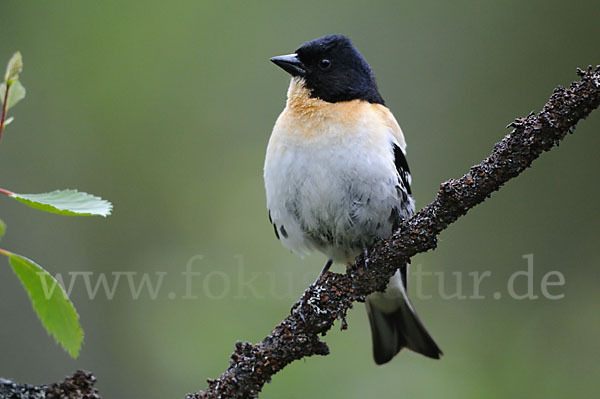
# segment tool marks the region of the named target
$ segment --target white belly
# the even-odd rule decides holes
[[[289,126],[276,126],[268,146],[264,172],[268,209],[283,245],[296,253],[303,255],[315,249],[320,251],[336,262],[351,262],[356,255],[376,238],[388,236],[391,232],[393,219],[391,213],[401,200],[396,189],[398,176],[395,166],[392,145],[394,139],[391,134],[373,133],[366,124],[358,123],[351,130],[336,132],[343,127],[328,124],[328,131],[316,132],[309,137],[300,137],[301,132],[291,130],[279,131]]]

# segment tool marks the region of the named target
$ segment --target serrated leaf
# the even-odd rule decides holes
[[[112,207],[111,203],[96,196],[75,190],[57,190],[49,193],[33,194],[28,194],[10,193],[9,196],[29,206],[44,211],[64,215],[85,216],[98,215],[106,217],[111,213]]]
[[[4,236],[6,229],[6,225],[1,219],[0,221],[0,239]]]
[[[5,76],[5,82],[9,82],[18,78],[19,73],[23,70],[23,64],[22,57],[21,53],[17,51],[13,55],[9,61],[7,65]]]
[[[10,85],[7,101],[7,110],[11,108],[24,98],[26,94],[26,90],[20,81],[16,81]],[[7,86],[5,83],[0,83],[0,103],[3,104]]]
[[[30,297],[33,307],[44,327],[63,347],[74,359],[78,357],[83,341],[83,332],[79,323],[79,317],[74,307],[62,286],[43,268],[28,258],[0,249],[0,253],[8,256],[10,265]]]

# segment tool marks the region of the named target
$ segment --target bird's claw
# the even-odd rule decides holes
[[[301,319],[304,324],[306,322],[305,317],[303,310],[304,305],[305,305],[304,295],[303,293],[303,297],[298,301],[293,304],[289,312],[293,315],[297,308],[297,311]]]
[[[365,270],[368,270],[369,268],[369,264],[368,249],[365,248],[363,251],[364,261],[364,266]]]
[[[333,262],[331,259],[329,259],[322,270],[319,276],[314,283],[310,285],[306,291],[303,294],[302,298],[298,301],[294,303],[289,312],[293,315],[296,309],[302,321],[306,323],[305,315],[303,309],[307,301],[305,299],[306,297],[310,298],[310,294],[317,286],[320,283],[324,276],[328,275],[330,268]],[[313,308],[315,311],[315,307],[309,303]],[[320,309],[316,309],[319,313],[320,313]]]

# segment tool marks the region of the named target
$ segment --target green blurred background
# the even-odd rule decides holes
[[[42,1],[2,0],[0,7],[0,61],[3,66],[15,50],[22,51],[26,67],[21,79],[29,94],[13,111],[16,120],[5,132],[0,148],[0,186],[18,192],[42,192],[60,188],[77,188],[110,199],[116,207],[109,218],[75,218],[44,214],[2,197],[0,215],[9,227],[1,247],[31,257],[53,273],[75,271],[101,273],[126,272],[167,273],[155,301],[145,291],[134,301],[124,276],[111,301],[102,291],[92,301],[80,279],[71,293],[86,333],[82,355],[74,361],[44,332],[7,261],[0,269],[0,376],[36,384],[56,381],[80,367],[94,371],[104,398],[178,398],[205,387],[205,378],[218,376],[226,367],[236,339],[258,342],[283,317],[325,261],[319,254],[300,260],[279,245],[267,220],[262,178],[263,156],[272,125],[284,104],[289,77],[267,60],[271,56],[290,53],[303,42],[328,33],[347,33],[375,70],[382,95],[406,132],[417,207],[430,202],[442,181],[459,176],[488,154],[514,118],[541,108],[555,86],[576,80],[575,68],[600,63],[599,1],[470,1],[370,2]],[[414,258],[413,264],[428,272],[443,272],[446,292],[456,292],[454,272],[463,274],[463,293],[472,295],[469,272],[492,272],[479,291],[487,299],[444,299],[438,291],[439,277],[425,277],[423,290],[433,298],[414,298],[415,306],[446,355],[438,362],[405,352],[383,367],[373,365],[366,314],[360,304],[349,314],[349,331],[334,330],[325,338],[333,354],[292,363],[264,388],[263,398],[399,397],[560,398],[596,394],[600,367],[600,311],[598,233],[600,110],[596,112],[555,150],[545,155],[531,168],[442,234],[438,250]],[[534,254],[534,289],[539,296],[541,279],[548,271],[562,271],[567,284],[549,290],[564,299],[515,300],[506,295],[509,275],[528,266],[523,254]],[[187,290],[182,274],[191,258],[199,276],[193,279],[193,299],[182,299]],[[526,291],[525,279],[518,279],[517,292]]]

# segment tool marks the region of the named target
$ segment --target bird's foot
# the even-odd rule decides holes
[[[320,282],[322,278],[329,270],[333,262],[330,258],[327,262],[316,280],[309,287],[303,294],[302,298],[298,301],[294,303],[290,310],[290,313],[293,314],[295,313],[296,309],[302,321],[306,322],[305,314],[303,310],[304,306],[308,303],[312,308],[316,306],[310,303],[310,293],[315,290],[316,285]],[[304,299],[308,297],[309,298],[308,302]]]
[[[305,323],[306,322],[305,315],[303,309],[306,303],[305,299],[304,299],[307,292],[311,290],[312,286],[312,284],[306,292],[305,290],[305,292],[300,300],[294,303],[290,310],[290,314],[294,314],[297,308],[297,310],[298,314],[303,322]]]
[[[368,270],[369,268],[369,255],[368,250],[366,247],[363,251],[364,261],[364,266],[365,270]]]

